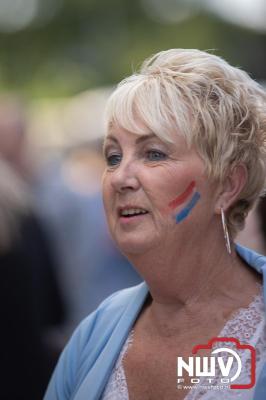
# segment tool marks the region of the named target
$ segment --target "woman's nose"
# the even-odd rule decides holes
[[[137,169],[133,162],[131,161],[125,162],[127,161],[122,161],[120,165],[113,171],[112,176],[112,184],[115,190],[122,193],[128,190],[137,190],[140,186],[137,174]]]

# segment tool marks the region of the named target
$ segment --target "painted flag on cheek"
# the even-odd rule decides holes
[[[178,213],[175,217],[176,221],[176,223],[179,223],[188,217],[188,216],[196,205],[200,198],[200,196],[199,192],[195,191],[196,184],[193,180],[188,186],[183,193],[182,193],[172,201],[169,204],[169,208],[174,209],[180,206],[186,202],[184,206]]]

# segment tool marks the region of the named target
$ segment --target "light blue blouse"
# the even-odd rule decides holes
[[[66,347],[62,353],[45,394],[44,400],[99,400],[104,390],[123,345],[142,307],[149,292],[147,284],[145,282],[131,288],[122,290],[110,296],[91,314],[79,325]],[[266,286],[265,282],[266,274],[266,257],[265,257],[239,245],[236,245],[236,249],[239,255],[252,267],[263,275],[264,299],[264,303],[266,298]],[[261,373],[257,380],[254,400],[266,400],[266,360]]]

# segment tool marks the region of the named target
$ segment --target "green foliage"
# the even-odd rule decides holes
[[[3,90],[16,90],[33,96],[55,96],[70,95],[96,86],[113,84],[132,72],[147,56],[160,50],[175,47],[210,49],[217,49],[217,54],[224,56],[227,60],[250,71],[255,77],[265,79],[265,36],[228,25],[209,15],[196,15],[180,23],[163,24],[151,19],[142,9],[140,0],[65,0],[62,7],[54,17],[45,24],[38,25],[37,22],[20,31],[12,33],[0,33],[0,84]]]

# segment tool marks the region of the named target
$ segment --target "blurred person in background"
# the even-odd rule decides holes
[[[54,328],[63,323],[64,311],[56,277],[56,267],[49,240],[45,231],[34,210],[34,204],[30,186],[26,179],[31,180],[27,163],[25,137],[25,122],[17,102],[4,98],[0,102],[0,227],[1,305],[0,315],[1,323],[0,338],[2,346],[1,351],[1,398],[18,400],[41,399],[60,350],[54,342],[52,333]]]
[[[252,209],[248,215],[246,220],[245,227],[242,231],[239,232],[236,239],[237,243],[250,248],[255,251],[262,254],[266,254],[266,235],[265,237],[266,226],[265,213],[263,216],[262,204],[265,204],[265,197],[261,197],[257,205]]]
[[[243,228],[247,215],[265,189],[266,157],[266,92],[243,71],[230,65],[220,57],[198,50],[171,49],[157,54],[145,61],[140,71],[122,81],[109,100],[106,113],[106,134],[104,148],[106,166],[103,176],[103,199],[109,227],[115,242],[144,279],[145,283],[114,293],[79,325],[61,356],[47,390],[45,400],[104,400],[219,399],[264,400],[266,396],[266,350],[265,289],[266,257],[235,243],[236,233]],[[194,346],[207,343],[217,337],[235,339],[256,349],[256,381],[245,390],[222,386],[220,390],[211,391],[208,377],[201,376],[199,384],[189,390],[192,384],[187,373],[183,375],[184,385],[177,386],[177,356],[183,357],[185,361],[192,355]],[[244,352],[241,373],[234,384],[250,384],[250,352]],[[224,375],[218,372],[210,384],[216,389]],[[211,355],[212,349],[205,348],[203,355]],[[226,346],[233,349],[235,345],[226,341]],[[217,341],[213,348],[220,350]]]
[[[264,198],[261,198],[258,204],[257,209],[256,218],[257,216],[257,224],[261,233],[260,236],[261,246],[265,248],[266,248],[266,197],[262,197]]]
[[[12,166],[25,182],[32,197],[32,205],[35,215],[49,239],[49,246],[55,261],[54,272],[64,304],[65,312],[64,324],[54,331],[51,340],[55,342],[57,349],[63,346],[76,325],[106,297],[114,291],[139,283],[141,279],[125,257],[118,251],[110,237],[106,224],[100,192],[100,181],[104,164],[101,152],[101,141],[73,146],[60,154],[57,158],[48,155],[46,162],[40,165],[32,151],[26,132],[27,128],[26,114],[20,101],[10,96],[0,99],[0,138],[1,142],[0,153]]]
[[[34,170],[33,155],[31,151],[26,132],[27,127],[26,114],[22,101],[14,95],[10,95],[0,96],[0,157],[10,164],[15,171],[27,182],[31,182],[34,178],[36,171]]]
[[[85,316],[96,308],[104,298],[117,290],[140,283],[141,279],[126,258],[118,251],[110,237],[106,223],[100,190],[101,175],[104,168],[104,161],[101,153],[102,149],[102,142],[96,140],[95,142],[83,143],[67,150],[58,162],[48,163],[45,171],[42,175],[36,191],[38,209],[43,221],[53,240],[53,244],[58,261],[60,282],[67,306],[67,320],[63,335],[67,337],[72,333],[74,328]]]

